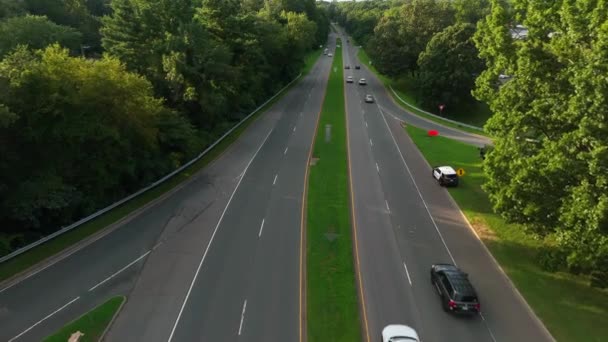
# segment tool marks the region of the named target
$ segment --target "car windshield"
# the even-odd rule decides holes
[[[457,178],[457,175],[453,174],[446,174],[448,175],[444,175],[448,178],[453,179]]]

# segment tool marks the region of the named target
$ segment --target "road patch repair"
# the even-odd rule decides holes
[[[54,334],[44,339],[44,342],[66,342],[64,341],[78,342],[99,341],[115,316],[119,311],[125,300],[124,296],[118,296],[110,299],[95,308],[74,321],[68,324]]]
[[[351,232],[346,131],[346,121],[344,103],[344,91],[341,48],[337,47],[335,51],[324,103],[318,125],[322,133],[316,136],[313,150],[308,187],[306,224],[307,234],[306,240],[307,266],[307,337],[310,342],[324,341],[347,342],[361,341],[361,326],[354,270]],[[340,46],[339,38],[336,45]]]

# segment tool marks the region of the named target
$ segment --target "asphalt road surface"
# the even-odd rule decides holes
[[[355,213],[355,218],[365,312],[364,321],[372,341],[379,341],[382,328],[389,324],[405,324],[414,327],[425,341],[552,341],[551,337],[514,288],[481,242],[470,228],[446,190],[438,186],[431,176],[431,169],[401,126],[401,121],[428,129],[438,129],[442,135],[477,145],[487,143],[487,139],[445,127],[408,113],[395,104],[378,79],[356,59],[356,49],[347,43],[344,55],[344,64],[353,68],[345,71],[345,76],[353,75],[355,83],[347,85],[345,90],[349,137],[350,164]],[[481,300],[482,315],[473,317],[457,317],[444,312],[440,304],[439,296],[430,282],[430,265],[441,262],[455,263],[469,274]],[[376,103],[364,103],[365,94],[373,94]],[[368,86],[361,86],[356,83],[362,77],[368,80]],[[361,70],[354,70],[356,64],[362,65]]]
[[[201,341],[295,341],[299,338],[300,320],[300,257],[301,209],[306,163],[331,64],[331,58],[322,56],[312,70],[266,113],[253,123],[221,157],[179,187],[78,249],[51,260],[13,281],[0,285],[0,341],[38,341],[113,295],[126,295],[128,299],[105,341]]]

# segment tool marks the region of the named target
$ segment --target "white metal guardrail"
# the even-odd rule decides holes
[[[434,117],[454,124],[481,131],[483,131],[483,128],[476,126],[467,124],[453,120],[445,118],[435,114],[428,112],[413,105],[409,103],[400,97],[395,91],[392,86],[393,85],[389,85],[390,88],[394,95],[402,102],[406,105],[414,109]]]
[[[0,258],[0,263],[7,261],[29,250],[72,230],[117,207],[133,199],[163,183],[199,160],[211,150],[262,108],[274,99],[288,87],[301,77],[301,72],[297,77],[290,82],[284,87],[235,125],[217,140],[197,156],[182,166],[144,188],[84,218],[51,234]]]

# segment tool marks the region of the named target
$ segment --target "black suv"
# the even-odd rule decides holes
[[[467,313],[476,314],[480,312],[480,304],[475,290],[468,279],[468,275],[457,267],[450,264],[436,264],[431,266],[431,282],[434,286],[441,297],[442,304],[444,311],[448,312]]]

